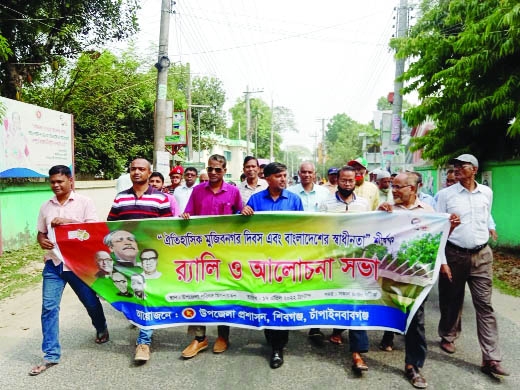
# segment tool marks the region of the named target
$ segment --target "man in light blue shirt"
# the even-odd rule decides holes
[[[320,205],[329,197],[330,193],[327,189],[315,184],[316,175],[314,163],[306,161],[301,164],[298,173],[301,182],[288,188],[289,191],[298,195],[301,199],[305,211],[317,212],[320,211]]]

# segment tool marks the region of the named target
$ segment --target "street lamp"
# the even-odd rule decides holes
[[[200,111],[198,115],[198,160],[199,164],[201,159],[200,157],[201,155],[201,148],[200,129],[200,119],[201,115],[206,111]],[[195,108],[216,108],[216,106],[214,105],[188,105],[188,107]]]

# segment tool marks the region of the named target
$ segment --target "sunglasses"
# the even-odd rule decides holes
[[[210,173],[214,171],[218,174],[222,173],[224,169],[219,167],[213,168],[215,167],[207,167],[206,169],[208,173]]]

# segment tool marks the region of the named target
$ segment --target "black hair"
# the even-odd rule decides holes
[[[275,162],[273,162],[266,165],[265,164],[264,171],[264,177],[268,178],[267,177],[273,174],[279,173],[283,171],[287,171],[287,166],[281,163]]]
[[[64,165],[58,165],[51,167],[49,170],[49,176],[55,175],[58,174],[62,174],[70,178],[72,177],[72,173],[70,168]]]
[[[196,168],[194,167],[187,167],[184,172],[185,173],[189,171],[191,171],[195,173],[195,175],[198,175],[198,172]]]
[[[159,172],[156,171],[152,172],[152,173],[149,178],[150,179],[154,177],[159,177],[163,184],[164,182],[164,176]]]
[[[256,161],[257,166],[259,166],[259,163],[257,158],[253,156],[246,156],[244,159],[243,166],[245,166],[249,161],[254,160]]]

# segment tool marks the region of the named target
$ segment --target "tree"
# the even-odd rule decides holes
[[[382,111],[388,110],[392,110],[393,108],[393,103],[389,102],[387,97],[382,96],[378,99],[377,104],[377,110]],[[402,110],[407,110],[414,106],[413,105],[405,100],[403,100],[402,105]]]
[[[449,158],[464,152],[470,152],[482,159],[504,159],[520,156],[520,122],[514,119],[520,117],[520,41],[520,8],[517,0],[491,0],[484,2],[477,0],[454,0],[450,1],[425,1],[422,6],[423,16],[412,29],[408,37],[393,40],[391,44],[397,51],[397,58],[408,58],[411,62],[402,79],[409,84],[404,89],[405,93],[416,90],[422,100],[422,104],[407,111],[404,117],[413,126],[431,118],[437,127],[424,137],[413,139],[413,150],[423,149],[423,156],[432,160],[438,165],[446,163]]]
[[[225,134],[226,130],[226,121],[225,114],[223,110],[223,106],[225,102],[225,93],[222,81],[216,78],[203,76],[205,77],[195,77],[192,81],[192,103],[196,105],[207,105],[211,107],[207,108],[192,108],[193,128],[192,126],[193,144],[193,149],[198,151],[199,139],[198,128],[197,130],[199,115],[201,128],[200,133],[201,138],[200,143],[202,151],[211,148],[212,140],[206,136],[213,132],[220,134]]]
[[[37,80],[43,70],[50,68],[57,69],[61,58],[75,58],[83,51],[92,46],[99,45],[107,41],[124,39],[137,31],[136,12],[139,8],[139,0],[63,0],[59,1],[45,0],[3,0],[0,9],[0,33],[5,39],[4,43],[0,42],[0,52],[5,59],[0,65],[0,95],[14,99],[21,99],[22,83],[30,83]]]
[[[131,160],[138,156],[151,160],[153,156],[154,107],[156,98],[156,88],[157,70],[152,67],[146,72],[140,71],[143,61],[130,49],[119,57],[109,52],[92,52],[81,55],[72,67],[64,66],[52,72],[42,73],[42,82],[28,87],[26,91],[26,98],[32,103],[73,114],[75,129],[75,164],[76,172],[84,176],[102,175],[107,178],[116,177],[126,168]],[[186,108],[185,92],[179,89],[187,85],[188,70],[184,65],[174,64],[169,69],[167,98],[175,100],[175,109],[181,110]]]
[[[371,126],[361,124],[355,121],[346,114],[342,113],[334,116],[327,125],[327,130],[325,136],[325,142],[327,153],[327,165],[340,167],[346,164],[347,162],[360,156],[362,151],[362,140],[359,133],[368,133],[372,131]]]
[[[251,121],[250,142],[255,143],[255,148],[249,152],[259,158],[270,158],[271,128],[271,120],[273,113],[268,105],[262,99],[252,98],[250,102]],[[282,141],[281,133],[290,128],[294,128],[294,120],[292,119],[292,113],[288,108],[282,107],[277,107],[273,109],[275,113],[273,124],[273,149],[275,158],[279,160],[283,157],[280,148]],[[235,105],[230,110],[232,115],[233,123],[229,131],[230,138],[246,140],[246,116],[245,99],[239,99]],[[277,112],[280,116],[276,117]],[[239,135],[239,126],[240,128],[240,138]]]

